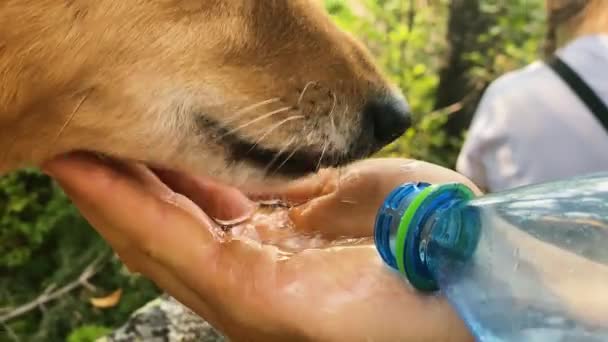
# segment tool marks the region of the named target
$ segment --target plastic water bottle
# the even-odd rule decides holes
[[[518,188],[500,193],[475,197],[469,188],[461,184],[430,185],[425,183],[403,184],[390,193],[378,213],[375,226],[375,240],[378,251],[385,263],[405,277],[413,287],[423,292],[440,291],[454,307],[478,341],[608,341],[608,173]]]

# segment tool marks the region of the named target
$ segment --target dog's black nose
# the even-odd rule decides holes
[[[373,137],[374,143],[378,146],[383,146],[390,143],[402,135],[411,125],[411,115],[408,104],[402,98],[390,96],[379,99],[374,99],[369,101],[364,108],[363,112],[364,120],[371,126],[366,129],[373,129]]]

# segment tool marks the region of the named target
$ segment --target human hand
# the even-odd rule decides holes
[[[305,203],[292,208],[270,210],[259,208],[239,191],[201,179],[195,179],[166,172],[159,173],[164,183],[144,166],[103,161],[88,156],[71,155],[46,163],[45,170],[57,180],[84,215],[114,249],[130,269],[144,274],[233,340],[275,341],[467,341],[472,339],[462,322],[443,298],[419,294],[383,264],[374,247],[372,237],[375,212],[389,191],[402,182],[411,181],[445,182],[460,181],[472,185],[456,173],[431,164],[400,159],[377,159],[355,163],[343,171],[327,170],[289,185],[283,190],[284,200]],[[223,230],[210,216],[226,220],[244,215],[250,218],[227,231]]]
[[[284,191],[287,197],[305,204],[292,209],[290,215],[298,229],[305,231],[318,231],[325,236],[334,239],[342,237],[373,237],[374,224],[377,212],[389,192],[402,183],[423,181],[431,183],[459,182],[468,186],[477,194],[481,194],[480,190],[467,178],[449,169],[425,162],[398,158],[379,158],[364,160],[353,164],[342,170],[332,169],[324,170],[307,178],[293,182]]]

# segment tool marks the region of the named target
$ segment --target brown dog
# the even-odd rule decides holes
[[[3,0],[0,6],[0,173],[28,165],[37,165],[49,157],[72,150],[87,150],[190,173],[214,175],[232,183],[248,180],[277,179],[302,175],[328,165],[339,165],[368,155],[398,137],[410,125],[407,104],[379,72],[364,48],[334,25],[316,0]]]

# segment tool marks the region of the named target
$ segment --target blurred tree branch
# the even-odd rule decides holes
[[[20,342],[21,340],[19,336],[6,324],[5,323],[1,323],[0,325],[5,332],[6,332],[6,336],[11,340],[15,342]]]
[[[4,324],[9,321],[28,313],[38,308],[43,308],[46,303],[53,301],[63,296],[80,287],[91,288],[89,280],[99,272],[107,256],[108,255],[104,254],[99,256],[85,268],[79,276],[74,280],[56,290],[53,290],[55,286],[51,285],[41,294],[37,298],[14,309],[7,313],[0,316],[0,324]]]

